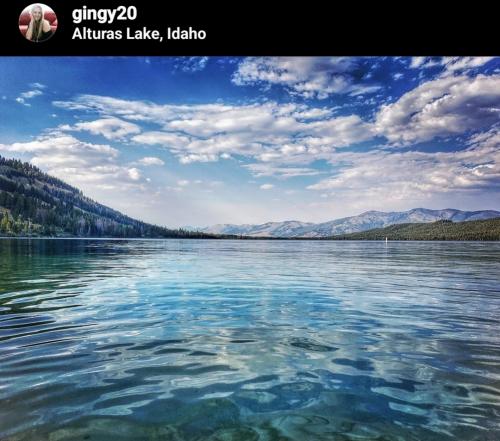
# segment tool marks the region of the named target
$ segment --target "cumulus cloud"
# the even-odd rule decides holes
[[[322,137],[326,137],[332,146],[343,147],[368,140],[374,137],[373,127],[371,123],[364,122],[358,115],[349,115],[311,123],[308,128],[311,135]]]
[[[137,181],[141,178],[141,174],[140,170],[134,167],[133,168],[129,168],[127,171],[128,175],[132,181]]]
[[[418,206],[429,206],[440,195],[446,200],[484,195],[494,197],[500,186],[500,74],[487,67],[487,75],[478,75],[475,69],[488,62],[487,57],[465,57],[413,58],[410,65],[424,78],[435,71],[439,76],[424,82],[398,97],[385,96],[385,103],[378,107],[385,95],[360,96],[379,86],[371,82],[383,69],[375,70],[373,75],[364,75],[367,62],[349,58],[280,58],[259,57],[242,60],[232,80],[239,84],[278,85],[302,97],[323,98],[341,93],[352,96],[341,98],[342,108],[333,106],[332,100],[306,104],[267,101],[230,104],[221,101],[205,104],[167,104],[94,95],[79,95],[69,101],[54,101],[55,107],[71,111],[70,115],[57,111],[61,120],[71,122],[29,142],[0,145],[0,150],[25,154],[45,170],[94,195],[108,195],[111,206],[127,206],[134,189],[147,188],[149,166],[164,166],[165,149],[181,163],[228,161],[226,169],[243,168],[245,181],[250,179],[246,172],[261,179],[252,182],[262,201],[270,201],[277,182],[294,178],[295,201],[304,198],[296,208],[302,212],[306,204],[325,204],[310,212],[331,214],[334,204],[339,212]],[[210,210],[217,197],[235,190],[228,185],[215,191],[217,183],[194,178],[192,173],[169,175],[169,170],[155,169],[155,180],[163,173],[170,185],[147,189],[158,191],[158,199],[171,197],[178,206],[186,207],[192,194],[213,191],[214,197],[204,209]],[[21,104],[27,105],[44,91],[43,87],[31,84],[30,89],[16,97]],[[405,58],[394,72],[383,71],[395,80],[414,75]],[[103,136],[102,143],[84,142],[76,138],[82,132]],[[121,142],[127,142],[123,157],[135,147],[134,158],[123,159],[116,147]],[[262,216],[269,217],[269,210],[283,208],[276,203],[267,206],[262,202]],[[298,183],[318,181],[306,190],[298,188]],[[360,109],[360,103],[367,104],[359,114],[349,114],[348,109]],[[212,163],[199,168],[208,171],[217,169]],[[435,151],[442,147],[442,138],[447,140],[444,151]],[[152,199],[142,198],[138,205],[149,203]],[[97,189],[114,190],[97,193],[88,190]],[[449,151],[453,142],[458,142],[453,152]],[[361,84],[353,75],[362,76]],[[292,193],[283,188],[284,196]],[[137,207],[136,215],[144,215]],[[226,213],[234,212],[233,206]]]
[[[71,153],[86,154],[90,153],[110,157],[116,157],[119,152],[108,145],[94,144],[80,141],[72,136],[56,132],[37,137],[34,141],[24,142],[20,142],[9,144],[1,144],[1,148],[6,151],[12,152],[29,153],[53,152],[62,153]]]
[[[53,175],[75,186],[91,190],[95,188],[122,188],[140,183],[142,178],[140,170],[134,167],[118,164],[119,151],[108,145],[90,143],[81,141],[75,137],[56,131],[39,137],[32,141],[20,143],[0,144],[0,150],[9,152],[24,153],[32,153],[31,162]]]
[[[214,154],[202,154],[191,153],[187,154],[183,154],[179,156],[179,161],[183,164],[188,164],[196,162],[215,162],[218,160],[218,156]]]
[[[77,123],[73,126],[65,125],[58,127],[62,130],[71,131],[87,131],[95,135],[101,135],[110,140],[119,140],[124,139],[129,135],[139,133],[141,131],[138,125],[128,122],[118,118],[111,117],[108,117],[97,120]]]
[[[58,107],[101,114],[103,118],[98,121],[114,118],[137,127],[143,122],[158,126],[155,130],[121,133],[135,143],[168,149],[181,163],[212,162],[227,159],[238,161],[254,176],[287,179],[302,176],[315,176],[326,171],[318,168],[316,162],[321,160],[334,166],[338,173],[309,187],[325,194],[329,192],[361,192],[363,196],[374,198],[380,190],[395,200],[403,201],[405,197],[426,197],[433,192],[472,191],[486,182],[495,182],[497,157],[486,151],[486,142],[493,143],[498,135],[485,130],[495,126],[499,121],[500,97],[500,75],[458,75],[441,77],[424,83],[404,94],[395,102],[381,106],[371,119],[357,115],[333,116],[331,109],[300,104],[271,102],[237,105],[219,103],[191,105],[156,104],[144,101],[130,101],[107,97],[82,95],[69,102],[57,102]],[[394,146],[409,146],[425,141],[458,135],[471,138],[465,149],[453,154],[393,151]],[[361,153],[346,152],[342,150],[375,139],[383,144],[384,137],[390,142],[384,148]],[[138,164],[150,165],[145,161]],[[469,163],[465,162],[466,152]]]
[[[407,144],[425,141],[438,137],[461,134],[470,130],[476,130],[491,126],[499,121],[500,95],[500,75],[470,77],[464,75],[445,77],[426,82],[402,96],[394,103],[382,106],[376,117],[376,131],[392,142],[402,144]]]
[[[137,161],[142,165],[146,166],[159,165],[163,165],[165,164],[164,161],[159,158],[155,157],[145,157]]]
[[[353,57],[248,57],[241,62],[232,78],[233,83],[237,85],[280,85],[285,87],[293,94],[301,95],[306,98],[313,98],[324,99],[333,94],[348,94],[355,95],[371,93],[381,88],[381,86],[356,83],[351,73],[357,66],[357,60]]]
[[[132,137],[132,141],[142,144],[151,145],[161,145],[167,148],[181,148],[189,143],[190,139],[188,137],[178,133],[170,132],[152,131],[150,132],[145,132],[138,135]]]
[[[260,187],[260,189],[265,190],[269,190],[275,187],[274,186],[273,184],[266,183],[268,184],[262,184]]]
[[[271,161],[285,163],[300,161],[310,162],[334,149],[362,142],[372,138],[375,134],[372,124],[364,121],[357,115],[333,117],[330,109],[294,104],[280,104],[273,102],[241,105],[213,104],[191,105],[162,105],[140,101],[128,101],[107,97],[83,95],[70,102],[55,102],[58,107],[75,110],[84,110],[123,119],[129,119],[133,121],[146,121],[160,126],[161,130],[146,131],[135,135],[130,140],[139,144],[160,146],[169,150],[184,164],[195,162],[214,162],[220,159],[228,159],[238,155],[263,161]]]
[[[493,192],[500,187],[500,129],[494,129],[471,137],[467,148],[459,151],[430,153],[415,151],[402,152],[389,150],[383,151],[377,150],[360,153],[335,153],[330,160],[340,168],[337,174],[308,187],[310,190],[327,191],[333,192],[335,197],[354,197],[364,202],[374,198],[384,201],[416,201],[429,199],[440,193],[453,193],[457,195],[469,195],[487,191]]]

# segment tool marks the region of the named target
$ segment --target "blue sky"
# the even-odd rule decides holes
[[[104,57],[4,57],[0,59],[0,155],[24,159],[75,186],[94,199],[137,218],[167,226],[204,226],[219,223],[258,223],[287,220],[321,222],[370,210],[391,211],[418,208],[500,209],[500,58],[484,57]]]

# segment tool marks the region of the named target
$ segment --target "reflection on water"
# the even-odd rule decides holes
[[[380,440],[500,440],[500,243],[378,242],[137,240],[0,240],[0,439],[15,440]]]

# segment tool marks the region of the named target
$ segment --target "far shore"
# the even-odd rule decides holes
[[[238,241],[245,240],[268,241],[325,241],[348,242],[381,242],[385,243],[386,239],[351,239],[331,237],[322,237],[318,238],[304,237],[295,237],[291,238],[279,237],[254,237],[250,236],[222,237],[199,238],[189,237],[158,237],[154,238],[140,237],[92,237],[70,236],[0,236],[0,240],[12,239],[27,240],[78,240],[125,241],[129,240],[138,241],[152,241],[175,240],[198,240],[205,241],[209,240],[222,241]],[[445,239],[388,239],[387,242],[482,242],[499,242],[500,239],[494,240],[487,240],[473,239],[467,240]]]

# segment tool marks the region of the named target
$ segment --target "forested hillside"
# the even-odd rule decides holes
[[[493,241],[500,240],[500,218],[493,219],[459,222],[455,223],[448,220],[437,221],[432,223],[410,223],[394,225],[383,228],[379,228],[361,232],[335,236],[330,239],[343,240],[384,240],[388,237],[388,240],[478,240]]]
[[[31,164],[17,160],[7,159],[0,156],[0,236],[22,236],[26,235],[41,236],[111,237],[185,237],[206,238],[215,236],[209,234],[179,230],[173,230],[153,225],[133,219],[117,211],[98,203],[87,197],[79,190],[54,177],[50,176]]]

